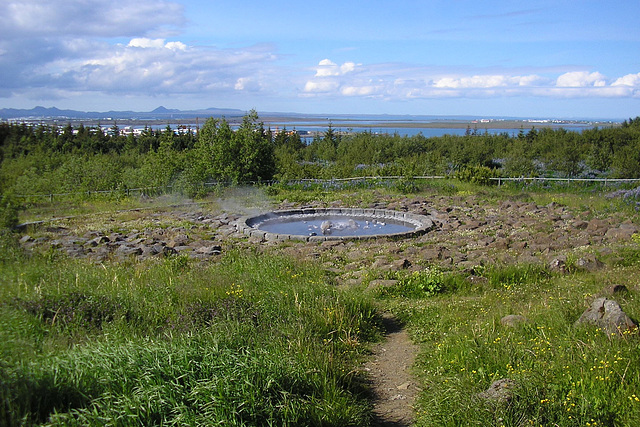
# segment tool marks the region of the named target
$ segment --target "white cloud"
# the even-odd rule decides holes
[[[148,48],[159,48],[163,47],[165,43],[165,39],[160,39],[138,38],[134,38],[128,43],[127,47]]]
[[[172,93],[198,93],[215,90],[259,90],[261,86],[260,79],[268,65],[275,57],[266,47],[228,50],[221,50],[190,47],[181,42],[166,43],[161,39],[134,39],[126,46],[119,46],[114,49],[108,47],[93,58],[58,65],[66,70],[66,74],[72,77],[76,85],[86,90],[95,90],[108,92],[147,93],[161,94]]]
[[[606,77],[598,72],[575,71],[577,72],[568,72],[561,75],[557,78],[556,86],[560,87],[602,87],[606,86]]]
[[[169,42],[165,44],[165,48],[167,48],[173,50],[185,50],[187,49],[187,45],[181,42]]]
[[[220,49],[209,46],[190,46],[182,41],[168,38],[174,30],[185,22],[182,6],[175,2],[163,0],[113,0],[106,3],[96,0],[6,0],[0,2],[0,16],[4,17],[0,30],[0,87],[0,96],[7,97],[38,93],[43,97],[64,97],[64,94],[93,93],[154,96],[174,94],[210,94],[236,90],[260,90],[265,87],[261,81],[273,73],[272,64],[277,57],[271,53],[273,47],[265,45],[231,49]],[[116,43],[124,38],[129,39],[128,43]]]
[[[612,86],[625,86],[634,87],[640,89],[640,73],[635,74],[628,74],[617,79],[612,83]]]
[[[500,75],[490,75],[480,76],[476,75],[476,76],[456,78],[446,77],[440,79],[434,82],[433,86],[437,88],[489,88],[506,86],[508,83],[508,78]]]
[[[640,97],[640,73],[623,76],[610,83],[606,76],[598,72],[574,71],[553,75],[553,71],[546,70],[543,75],[535,72],[523,74],[510,74],[508,69],[498,73],[475,74],[447,73],[441,69],[433,69],[425,67],[410,67],[400,64],[380,64],[366,65],[349,62],[339,65],[329,59],[323,59],[318,65],[314,76],[307,80],[304,89],[306,95],[341,97],[376,97],[391,100],[454,98],[476,98],[530,96],[554,98],[571,98],[590,97],[603,98],[626,97]]]
[[[127,67],[143,66],[151,55],[145,54],[136,55],[129,51],[136,48],[155,49],[162,47],[166,52],[186,50],[187,46],[179,41],[164,42],[164,37],[170,36],[185,22],[183,6],[174,1],[158,0],[114,0],[107,2],[96,0],[0,0],[0,14],[2,21],[0,28],[0,51],[4,51],[0,58],[0,94],[7,96],[36,92],[61,94],[67,92],[102,89],[86,87],[91,82],[100,82],[102,87],[109,86],[117,89],[118,84],[130,88],[134,84],[121,77],[135,77],[136,70],[126,70]],[[128,46],[109,44],[108,39],[121,39],[125,37],[132,39]],[[146,74],[152,73],[153,69],[147,69]],[[167,68],[164,64],[155,68]],[[108,85],[110,77],[114,84]],[[146,86],[139,90],[149,90]]]
[[[327,80],[323,81],[307,81],[304,88],[304,92],[317,93],[325,93],[334,91],[339,88],[339,83],[334,81]]]
[[[252,77],[241,77],[236,80],[234,87],[235,91],[254,91],[252,92],[261,91],[262,87],[260,80],[256,78]]]
[[[181,42],[167,42],[166,44],[164,39],[135,38],[128,43],[127,47],[148,48],[153,48],[158,49],[163,47],[172,50],[186,50],[188,46]]]
[[[319,63],[316,69],[315,77],[323,77],[340,76],[354,71],[356,67],[356,64],[352,62],[346,62],[339,66],[339,65],[335,63],[328,59],[322,59]]]
[[[367,85],[363,86],[345,86],[341,88],[341,93],[346,96],[368,96],[373,95],[377,93],[379,88],[373,85]]]

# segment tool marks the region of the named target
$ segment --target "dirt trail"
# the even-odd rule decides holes
[[[373,426],[382,427],[398,427],[411,426],[415,420],[415,412],[412,405],[419,390],[417,382],[411,372],[417,352],[417,348],[411,341],[407,333],[392,315],[386,313],[383,318],[383,323],[386,330],[386,340],[376,346],[373,350],[373,357],[364,367],[369,372],[374,398],[374,417]]]

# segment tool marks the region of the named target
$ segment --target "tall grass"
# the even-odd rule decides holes
[[[356,294],[340,292],[328,284],[321,269],[285,258],[229,252],[220,262],[203,268],[175,258],[155,263],[93,265],[56,256],[19,257],[1,263],[0,320],[0,425],[175,425],[368,425],[369,409],[361,379],[353,367],[371,339],[378,337],[377,320],[372,304]]]

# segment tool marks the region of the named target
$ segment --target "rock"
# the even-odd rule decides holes
[[[388,279],[377,279],[371,281],[368,286],[368,289],[372,289],[390,287],[394,286],[400,282],[398,280]]]
[[[590,232],[595,233],[603,232],[610,227],[607,221],[599,219],[592,219],[588,224],[586,230]]]
[[[90,258],[96,261],[104,261],[110,258],[110,252],[108,248],[104,246],[100,246],[98,247],[92,248],[90,253],[88,255]]]
[[[95,247],[110,241],[109,240],[106,236],[98,236],[88,241],[85,245],[89,247]]]
[[[590,324],[595,325],[603,329],[609,334],[622,333],[628,330],[637,329],[637,325],[629,318],[616,301],[603,297],[595,300],[591,305],[581,316],[574,325]]]
[[[485,225],[485,223],[480,221],[474,220],[470,220],[465,223],[466,224],[461,225],[460,229],[467,230],[474,230],[484,225]]]
[[[602,256],[609,256],[614,254],[614,251],[609,247],[605,247],[601,249],[597,252]]]
[[[403,269],[407,269],[412,266],[412,263],[407,259],[402,259],[398,260],[394,260],[392,264],[394,269],[402,270]]]
[[[203,246],[196,249],[195,252],[199,254],[210,255],[217,255],[221,254],[222,250],[221,246],[217,245],[212,245],[214,246]]]
[[[186,246],[189,242],[189,237],[184,234],[180,234],[171,239],[167,245],[168,246],[174,248],[176,248],[182,246]]]
[[[432,260],[441,259],[442,257],[442,250],[439,248],[429,248],[421,251],[421,255],[423,259],[428,260]]]
[[[361,279],[357,278],[338,278],[338,281],[342,286],[347,287],[353,287],[361,285],[362,281]]]
[[[553,272],[555,272],[563,274],[567,272],[566,260],[567,262],[566,256],[561,256],[556,258],[555,258],[551,261],[549,265],[549,269]]]
[[[72,247],[67,247],[65,250],[68,256],[74,258],[79,258],[83,257],[87,254],[86,253],[83,247],[79,246],[70,246]]]
[[[524,316],[520,315],[507,315],[507,316],[502,317],[500,322],[503,326],[512,327],[516,327],[521,325],[522,324],[527,322],[527,320]]]
[[[588,254],[578,259],[575,264],[576,268],[587,271],[592,272],[600,269],[605,265],[601,261],[596,258],[594,254]]]
[[[118,255],[126,257],[127,256],[137,256],[142,254],[143,252],[142,248],[138,247],[133,247],[125,245],[119,245],[115,251],[117,255]]]
[[[19,239],[20,243],[25,243],[33,241],[33,238],[31,236],[27,235],[24,235],[20,240]]]
[[[113,242],[121,242],[125,240],[123,236],[119,233],[114,233],[110,234],[106,241]]]
[[[517,386],[514,380],[503,378],[492,383],[490,387],[477,395],[480,398],[493,403],[497,404],[510,402],[513,398],[514,392]]]
[[[512,249],[517,250],[523,250],[528,247],[528,245],[527,241],[515,241],[511,246]]]
[[[589,224],[588,222],[581,220],[577,220],[570,224],[574,227],[573,228],[580,230],[586,230]]]
[[[508,238],[504,238],[498,237],[498,239],[497,239],[489,245],[492,248],[500,250],[505,250],[509,248],[510,244],[510,239]]]
[[[635,227],[624,227],[620,226],[620,227],[608,229],[605,234],[605,238],[612,241],[630,241],[633,234],[636,232]]]
[[[485,236],[485,237],[480,239],[477,243],[479,247],[484,247],[488,246],[496,240],[493,236]]]
[[[604,295],[626,294],[630,293],[627,287],[623,285],[615,284],[607,287],[602,290],[601,294]]]
[[[165,256],[170,256],[178,254],[178,252],[177,248],[173,248],[168,246],[163,246],[162,249],[161,253]]]
[[[154,256],[162,252],[162,247],[161,245],[159,250],[155,245],[147,245],[149,246],[144,246],[142,247],[143,251],[142,256],[145,257],[149,257]]]

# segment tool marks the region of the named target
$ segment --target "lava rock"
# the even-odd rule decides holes
[[[595,300],[591,305],[581,316],[575,323],[576,326],[586,324],[596,325],[606,331],[608,334],[623,333],[630,330],[637,329],[637,326],[622,309],[616,301],[603,297]]]
[[[492,403],[496,403],[497,404],[510,402],[513,398],[515,389],[516,389],[517,385],[513,380],[507,378],[503,378],[492,383],[488,389],[476,395],[480,398]]]

